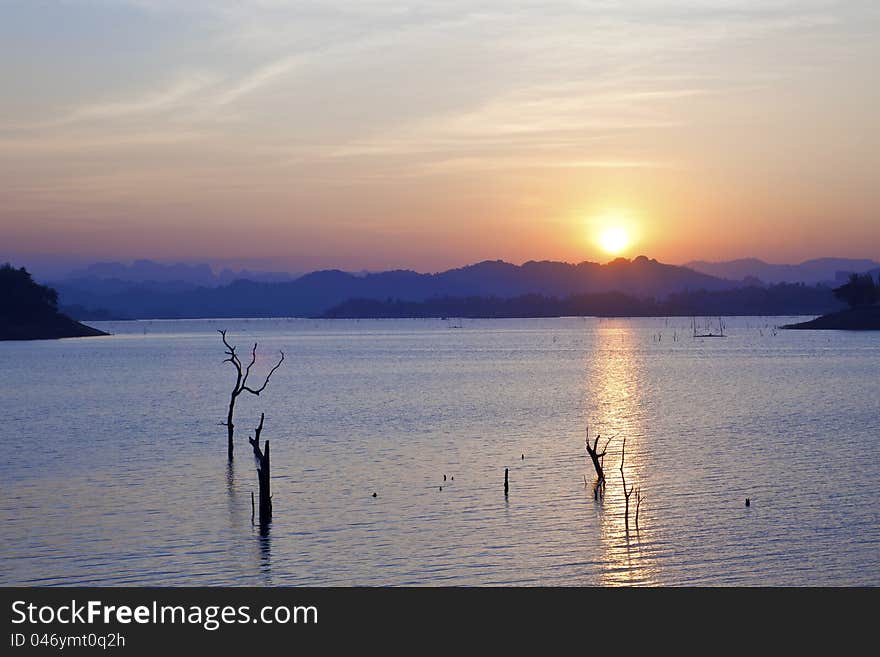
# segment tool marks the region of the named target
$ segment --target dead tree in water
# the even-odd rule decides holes
[[[236,348],[228,343],[225,330],[219,330],[228,357],[222,362],[231,362],[236,369],[237,376],[235,385],[231,393],[228,409],[227,421],[223,424],[227,427],[228,439],[228,460],[233,461],[234,443],[234,426],[233,419],[235,403],[239,395],[245,392],[258,396],[266,387],[270,378],[284,360],[284,355],[282,351],[280,361],[269,371],[261,387],[254,389],[247,385],[249,375],[256,358],[257,342],[253,345],[250,363],[244,368],[236,352]]]
[[[270,487],[270,459],[269,440],[265,441],[264,448],[261,452],[259,443],[264,421],[264,413],[262,413],[259,425],[255,430],[255,438],[247,437],[252,446],[258,475],[259,497],[259,523],[262,528],[270,523],[272,518],[272,499]]]
[[[613,438],[609,438],[601,452],[598,452],[598,442],[600,437],[597,433],[594,443],[591,448],[589,436],[589,430],[587,427],[586,450],[593,463],[597,476],[597,481],[594,490],[594,497],[598,498],[600,491],[604,489],[605,482],[605,478],[603,466],[604,458],[608,446]]]
[[[623,485],[623,489],[625,497],[625,527],[628,532],[629,508],[629,499],[634,489],[634,484],[630,486],[628,492],[624,472],[625,446],[626,439],[624,438],[621,455],[620,471]]]
[[[644,498],[641,494],[641,488],[639,487],[635,490],[636,496],[636,504],[635,525],[637,532],[639,528],[639,511],[641,502]]]

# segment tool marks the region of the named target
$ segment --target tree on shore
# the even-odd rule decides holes
[[[0,290],[3,296],[2,311],[12,316],[30,317],[49,315],[53,315],[57,312],[58,294],[56,290],[47,286],[36,283],[29,272],[23,267],[16,269],[10,263],[5,263],[0,268]]]
[[[17,268],[8,263],[0,265],[0,340],[27,340],[108,335],[104,331],[79,323],[60,311],[58,293],[54,288],[34,282],[32,275],[23,267]]]
[[[229,344],[226,337],[226,330],[219,330],[228,357],[223,362],[231,362],[236,370],[236,381],[230,395],[227,418],[226,423],[220,423],[227,427],[228,443],[228,460],[233,461],[234,445],[234,424],[233,420],[235,403],[238,397],[245,391],[258,397],[266,387],[272,375],[281,365],[285,358],[283,350],[279,361],[268,373],[262,385],[258,388],[252,388],[248,386],[248,379],[256,359],[256,354],[258,343],[254,343],[250,361],[245,368],[236,352],[236,347]]]
[[[851,274],[847,283],[833,290],[835,297],[845,302],[852,308],[869,305],[880,301],[880,286],[876,285],[870,273],[862,274]]]

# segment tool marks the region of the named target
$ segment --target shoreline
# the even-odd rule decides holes
[[[795,330],[836,330],[859,331],[880,331],[880,305],[872,305],[853,308],[835,313],[826,314],[809,321],[792,324],[784,325],[780,328]]]

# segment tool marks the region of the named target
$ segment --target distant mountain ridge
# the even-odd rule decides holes
[[[510,298],[527,294],[538,294],[562,298],[580,294],[619,292],[638,297],[664,298],[672,293],[687,290],[726,290],[739,284],[679,266],[664,264],[640,255],[632,260],[621,258],[605,264],[586,262],[576,264],[548,261],[532,261],[517,265],[501,261],[487,261],[434,274],[402,270],[357,274],[334,270],[315,271],[288,282],[261,282],[238,280],[224,286],[180,288],[172,285],[126,284],[117,280],[87,283],[82,279],[60,281],[52,284],[58,289],[62,303],[67,307],[79,306],[88,309],[104,309],[113,315],[135,318],[254,317],[319,316],[334,306],[351,299],[422,301],[439,297],[487,297]]]
[[[867,259],[829,258],[811,259],[798,264],[771,264],[755,258],[750,258],[719,262],[691,261],[684,266],[709,275],[732,280],[756,279],[768,284],[783,283],[839,283],[844,281],[849,273],[863,273],[880,267],[880,263]]]
[[[226,268],[215,274],[211,266],[207,264],[171,263],[161,263],[141,258],[129,264],[118,262],[98,262],[72,271],[59,280],[116,281],[126,283],[140,283],[175,284],[179,287],[192,286],[214,287],[227,284],[240,279],[268,282],[278,282],[291,281],[298,277],[298,273],[240,270],[236,271]]]

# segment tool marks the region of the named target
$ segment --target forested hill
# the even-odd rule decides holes
[[[16,269],[8,263],[0,267],[0,340],[27,340],[106,335],[106,333],[77,322],[57,310],[58,294],[53,288],[35,283],[31,276],[24,268]]]
[[[323,314],[328,318],[402,318],[457,317],[482,318],[584,316],[645,316],[818,315],[839,310],[843,304],[835,298],[831,289],[823,286],[812,286],[781,284],[767,287],[745,287],[729,290],[684,292],[673,294],[662,300],[638,297],[617,292],[577,295],[561,298],[532,294],[510,298],[488,297],[443,297],[422,301],[354,299],[338,305]]]

